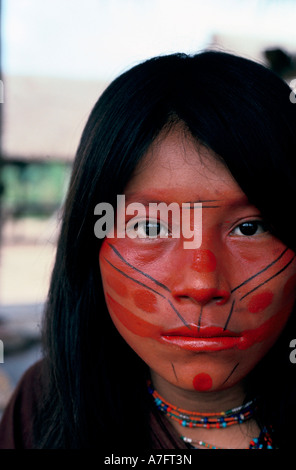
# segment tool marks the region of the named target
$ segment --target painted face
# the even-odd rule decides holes
[[[196,144],[177,131],[159,138],[152,146],[125,189],[126,203],[140,202],[146,206],[152,202],[187,204],[191,211],[195,202],[202,202],[202,227],[192,224],[194,230],[202,230],[202,245],[198,248],[185,249],[182,234],[178,239],[170,236],[172,228],[160,211],[153,222],[154,214],[149,213],[149,224],[147,211],[137,214],[137,232],[139,236],[135,238],[105,238],[99,257],[106,302],[114,324],[126,341],[154,372],[173,384],[186,390],[209,391],[221,390],[236,384],[246,376],[274,344],[285,325],[295,302],[296,282],[296,265],[294,253],[268,232],[257,208],[250,204],[245,195],[224,165],[204,148],[198,150]],[[141,233],[154,224],[155,231],[150,237],[141,237]]]

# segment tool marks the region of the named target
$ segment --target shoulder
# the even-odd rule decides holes
[[[33,448],[34,420],[36,416],[39,403],[42,393],[42,361],[38,361],[27,370],[23,375],[14,391],[4,412],[0,424],[0,449]]]

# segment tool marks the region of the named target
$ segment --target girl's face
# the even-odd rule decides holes
[[[126,203],[141,203],[144,210],[126,217],[126,223],[131,219],[137,237],[105,238],[99,257],[106,302],[115,326],[127,342],[155,373],[180,388],[203,392],[221,390],[236,384],[248,374],[276,341],[287,321],[295,302],[296,282],[296,265],[294,253],[268,231],[257,208],[252,206],[226,167],[205,148],[199,150],[191,138],[176,130],[157,138],[125,189]],[[184,236],[175,239],[171,236],[173,220],[163,208],[158,212],[149,209],[148,223],[148,205],[152,202],[177,203],[186,207],[181,213],[181,219],[191,211],[191,229],[202,234],[201,246],[184,247]],[[194,211],[202,211],[202,225],[199,217],[194,218]],[[193,209],[196,202],[202,202],[202,208]],[[144,237],[149,228],[154,233],[149,237]]]

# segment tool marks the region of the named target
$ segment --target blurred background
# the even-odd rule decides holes
[[[20,377],[26,368],[40,357],[40,325],[56,248],[60,214],[76,149],[84,124],[93,105],[108,83],[128,68],[152,56],[180,51],[194,53],[208,47],[221,49],[240,54],[264,63],[290,83],[296,76],[296,0],[47,0],[0,0],[1,20],[0,103],[0,338],[4,347],[2,362],[0,356],[0,414]]]

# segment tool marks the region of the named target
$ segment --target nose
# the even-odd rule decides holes
[[[184,260],[182,272],[179,278],[175,280],[175,283],[172,287],[171,292],[174,298],[180,300],[185,298],[193,300],[196,303],[203,306],[211,302],[221,305],[225,304],[228,300],[231,294],[231,290],[217,262],[216,257],[212,251],[207,249],[197,249]]]
[[[201,273],[206,273],[215,271],[217,262],[216,263],[216,258],[213,252],[207,249],[198,249],[200,250],[196,250],[192,265],[192,268]]]

